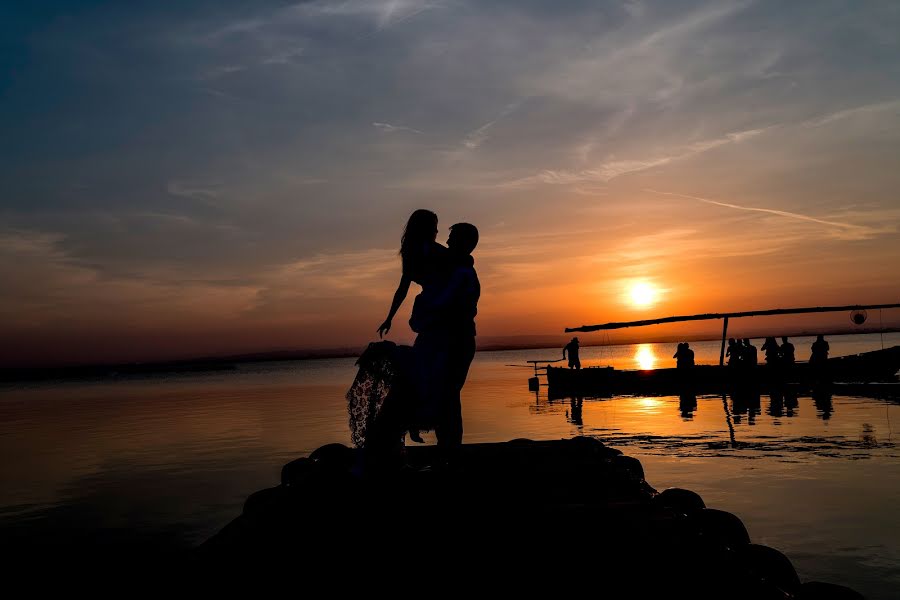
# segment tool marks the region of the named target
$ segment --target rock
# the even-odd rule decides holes
[[[796,600],[864,600],[863,596],[850,588],[839,585],[820,582],[808,582],[801,585],[795,597]]]
[[[770,547],[750,543],[739,548],[737,552],[740,561],[757,577],[763,581],[775,585],[777,588],[794,595],[800,588],[801,582],[791,562],[784,554]]]
[[[735,549],[750,543],[750,537],[743,523],[737,516],[722,510],[704,508],[689,515],[688,518],[698,535],[708,544],[720,545],[728,548]]]
[[[688,514],[706,508],[705,504],[701,497],[695,492],[689,490],[678,488],[669,488],[660,493],[654,498],[654,502],[661,506],[673,509],[684,514]]]

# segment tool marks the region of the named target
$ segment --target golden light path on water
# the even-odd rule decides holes
[[[635,362],[636,362],[641,370],[649,370],[653,369],[657,361],[657,357],[654,352],[652,344],[638,344],[634,357]]]

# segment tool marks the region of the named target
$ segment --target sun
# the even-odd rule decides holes
[[[658,296],[658,288],[652,284],[645,282],[637,282],[630,287],[629,292],[629,297],[632,305],[639,308],[643,308],[651,306],[656,303]]]

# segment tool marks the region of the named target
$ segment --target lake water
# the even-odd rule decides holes
[[[281,465],[330,442],[350,443],[345,393],[356,372],[353,358],[244,364],[237,371],[86,382],[61,382],[0,387],[0,530],[52,537],[76,532],[117,531],[136,538],[161,539],[182,548],[200,543],[238,515],[248,494],[278,484]],[[842,396],[781,402],[762,395],[759,404],[735,406],[729,397],[699,397],[695,406],[682,405],[678,397],[632,397],[549,401],[543,388],[537,395],[528,391],[526,360],[559,357],[560,349],[477,353],[463,395],[465,442],[505,441],[513,438],[554,439],[588,434],[642,461],[648,482],[658,490],[678,486],[698,491],[709,506],[733,512],[743,520],[754,542],[776,547],[791,559],[803,580],[822,580],[851,586],[873,599],[900,597],[900,451],[892,426],[900,426],[900,406],[887,400]],[[583,365],[611,364],[619,368],[673,367],[674,343],[581,348]],[[881,348],[880,335],[831,337],[832,356]],[[692,342],[699,364],[718,362],[718,342]],[[794,338],[798,361],[807,359],[812,338]],[[900,344],[900,334],[884,334],[884,347]]]

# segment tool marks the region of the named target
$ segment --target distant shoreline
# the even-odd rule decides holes
[[[179,360],[35,367],[0,367],[0,382],[12,383],[63,380],[107,379],[120,376],[153,375],[173,373],[209,372],[234,370],[239,363],[244,363],[355,358],[360,355],[361,349],[339,348],[337,349],[276,351],[214,357],[202,357]],[[558,345],[560,349],[568,340],[567,336],[560,336],[558,342],[550,339],[518,343],[488,342],[478,345],[477,352],[488,352],[547,349]],[[581,347],[624,345],[646,343],[675,343],[685,341],[720,341],[720,337],[702,335],[698,336],[663,336],[650,342],[631,339],[616,340],[616,344],[591,343],[585,339]],[[900,332],[900,326],[875,330],[846,330],[826,332],[814,332],[802,331],[785,334],[792,338],[816,336],[871,335]],[[767,336],[746,333],[752,339],[761,339]]]

